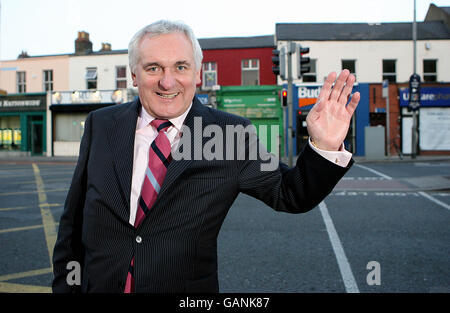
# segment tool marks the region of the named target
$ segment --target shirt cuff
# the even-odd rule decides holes
[[[314,146],[311,141],[311,139],[309,136],[308,142],[310,147],[320,155],[331,162],[342,167],[347,167],[352,157],[352,153],[348,152],[345,148],[343,142],[339,150],[340,151],[328,151],[320,149]]]

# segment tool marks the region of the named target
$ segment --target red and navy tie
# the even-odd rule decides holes
[[[156,138],[152,143],[149,150],[149,160],[144,179],[138,203],[134,227],[138,228],[140,224],[149,212],[156,199],[164,180],[171,158],[171,147],[170,142],[165,131],[173,124],[167,120],[155,119],[150,124],[157,130],[158,134]],[[135,288],[134,279],[134,257],[133,257],[129,268],[124,293],[133,293]]]

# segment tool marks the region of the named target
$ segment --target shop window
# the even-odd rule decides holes
[[[382,78],[383,82],[386,78],[389,82],[390,83],[396,83],[396,60],[382,60],[382,67],[383,73]]]
[[[16,72],[17,92],[18,93],[26,93],[26,72]]]
[[[87,89],[97,89],[97,68],[87,68],[85,77],[86,79],[86,83]]]
[[[20,116],[2,116],[0,119],[0,150],[20,150],[22,142],[22,137],[20,123]]]
[[[423,78],[425,82],[437,82],[437,60],[423,60]]]
[[[356,79],[356,60],[342,60],[342,70],[344,69],[348,69],[352,75],[353,74]]]
[[[242,85],[259,85],[259,60],[257,59],[244,59],[246,60],[242,60]]]
[[[53,91],[53,70],[44,70],[43,73],[43,89],[45,92],[49,91]]]
[[[316,66],[317,60],[310,59],[310,71],[307,73],[303,74],[302,81],[305,82],[317,82],[317,73]]]
[[[126,89],[127,87],[127,81],[126,70],[126,66],[117,66],[116,69],[116,89]]]
[[[72,142],[78,142],[80,141],[84,131],[84,124],[87,114],[85,113],[62,113],[56,115],[54,127],[55,141]]]
[[[203,74],[202,85],[203,89],[210,89],[215,85],[217,85],[217,63],[215,62],[207,62],[203,64]]]

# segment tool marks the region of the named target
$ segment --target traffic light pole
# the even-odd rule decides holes
[[[416,158],[418,142],[417,118],[417,111],[413,109],[412,116],[413,120],[412,124],[411,143],[411,156],[414,160]],[[412,28],[413,35],[413,74],[416,74],[416,52],[417,34],[416,13],[416,0],[414,0],[414,12],[413,29]],[[410,91],[410,97],[411,95],[411,89]]]
[[[293,105],[292,101],[293,97],[292,92],[293,88],[292,87],[293,82],[292,71],[292,46],[293,42],[288,42],[287,53],[287,65],[288,71],[287,75],[288,87],[288,96],[287,101],[288,113],[287,111],[288,119],[288,149],[289,159],[288,163],[289,167],[293,167],[293,141],[292,143],[293,135],[293,118],[292,109]]]

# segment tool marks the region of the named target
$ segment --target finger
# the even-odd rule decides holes
[[[336,102],[338,99],[341,93],[347,79],[350,73],[347,69],[344,69],[340,74],[338,77],[336,82],[331,93],[330,98],[331,101]]]
[[[332,90],[332,86],[336,79],[337,74],[335,73],[337,72],[331,72],[327,77],[321,90],[318,97],[319,100],[324,100],[321,102],[324,102],[329,99]]]
[[[353,94],[349,103],[346,108],[348,113],[351,115],[353,115],[354,111],[355,111],[360,100],[360,94],[361,93],[357,92]]]
[[[340,103],[343,105],[347,104],[349,97],[353,88],[353,87],[355,80],[356,80],[354,75],[350,74],[348,77],[344,87],[341,94],[340,95],[338,101],[338,103]]]

